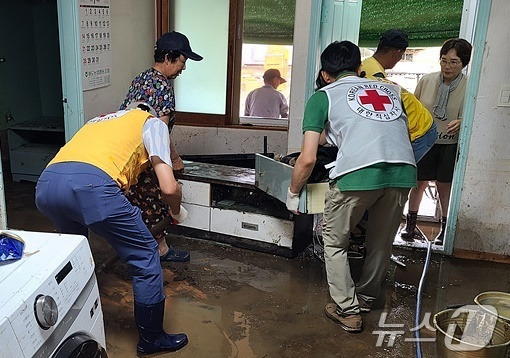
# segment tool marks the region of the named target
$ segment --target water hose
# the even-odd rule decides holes
[[[418,328],[420,324],[421,308],[421,301],[422,291],[424,284],[425,279],[429,264],[430,264],[431,248],[432,242],[427,240],[427,254],[419,284],[418,288],[417,297],[416,309],[415,314],[415,326],[414,336],[416,340],[416,358],[422,358],[420,339],[420,329]]]

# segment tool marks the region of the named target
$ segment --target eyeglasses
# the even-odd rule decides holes
[[[455,67],[461,64],[462,64],[462,62],[458,60],[454,60],[448,61],[446,59],[442,58],[440,60],[440,64],[444,66],[448,66],[447,65],[451,67]]]

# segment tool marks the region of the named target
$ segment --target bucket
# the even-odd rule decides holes
[[[510,344],[510,324],[507,322],[497,317],[494,313],[490,313],[478,306],[473,305],[471,306],[464,306],[458,309],[448,309],[435,314],[433,318],[433,323],[436,330],[436,339],[437,357],[448,358],[505,358],[507,354]]]
[[[486,306],[491,306],[495,308],[497,312],[497,316],[510,324],[510,293],[494,291],[484,292],[476,296],[474,300],[476,304],[480,305],[484,310]]]

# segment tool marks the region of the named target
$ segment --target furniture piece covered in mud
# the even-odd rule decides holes
[[[10,162],[10,167],[13,180],[17,182],[23,180],[37,182],[39,176],[49,162],[56,154],[65,143],[64,122],[63,117],[56,117],[43,116],[10,125],[7,132]]]
[[[183,197],[182,203],[189,213],[188,218],[180,225],[174,227],[172,233],[227,243],[231,245],[293,258],[311,242],[313,231],[313,215],[294,215],[286,209],[285,202],[272,195],[280,190],[283,178],[275,178],[274,183],[279,187],[268,190],[267,184],[263,184],[265,190],[258,189],[260,173],[256,174],[257,169],[211,163],[184,160],[185,171],[176,175],[182,186]],[[270,174],[266,172],[261,175],[273,181]],[[284,180],[290,181],[290,176]]]

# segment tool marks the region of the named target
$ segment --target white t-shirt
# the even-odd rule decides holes
[[[163,121],[154,117],[147,120],[143,127],[142,136],[144,145],[150,158],[157,156],[172,168],[170,146],[170,137],[168,127]]]

